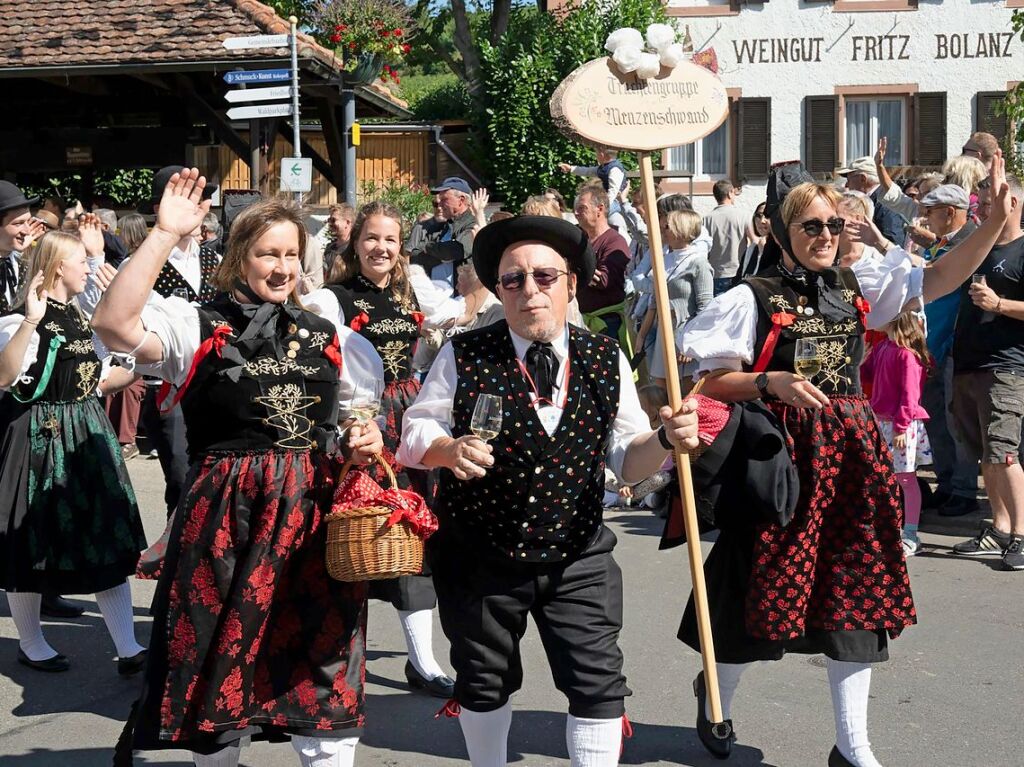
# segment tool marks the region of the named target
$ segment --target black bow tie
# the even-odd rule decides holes
[[[526,355],[527,369],[535,384],[537,396],[542,399],[551,400],[553,393],[553,386],[558,367],[558,362],[551,343],[534,342],[528,349]]]
[[[18,277],[13,262],[12,257],[9,255],[0,259],[0,299],[8,299],[11,304],[15,301],[18,289]]]

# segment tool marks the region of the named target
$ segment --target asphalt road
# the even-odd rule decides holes
[[[875,754],[886,767],[931,767],[935,765],[1022,767],[1024,760],[1020,739],[1024,658],[1023,575],[997,571],[994,562],[957,560],[948,556],[948,549],[976,519],[941,524],[927,515],[923,526],[926,551],[909,562],[921,622],[892,644],[892,660],[875,670],[869,722]],[[607,519],[619,538],[617,553],[626,584],[625,624],[621,639],[632,696],[626,703],[635,731],[621,763],[628,765],[719,765],[702,750],[694,731],[695,706],[689,684],[699,669],[699,657],[673,638],[689,588],[684,551],[658,552],[659,521],[643,511],[610,510]],[[0,767],[105,767],[139,683],[117,677],[113,649],[94,602],[84,599],[89,611],[79,620],[45,624],[49,642],[70,657],[73,667],[67,674],[43,675],[15,664],[17,641],[4,596],[0,599]],[[739,740],[730,764],[738,766],[823,767],[835,737],[832,712],[822,659],[794,656],[750,670],[741,685],[732,711]],[[370,609],[367,707],[368,725],[356,759],[358,766],[415,767],[467,764],[456,720],[433,719],[442,701],[407,692],[402,673],[406,650],[393,608],[374,602]],[[524,641],[525,688],[515,697],[509,763],[529,767],[568,765],[564,740],[564,701],[553,687],[537,634],[531,630]],[[129,463],[151,541],[162,531],[162,481],[157,463],[140,457]],[[298,764],[289,746],[261,744],[244,750],[241,764],[252,767]],[[139,641],[149,636],[151,584],[132,581]],[[137,755],[136,764],[192,765],[187,752],[171,751]],[[434,641],[439,660],[447,667],[447,643],[437,627]]]

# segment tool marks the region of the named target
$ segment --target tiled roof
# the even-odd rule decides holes
[[[81,5],[65,0],[0,0],[0,18],[3,22],[0,38],[0,69],[91,67],[155,64],[180,64],[282,57],[288,55],[288,49],[255,49],[231,51],[222,47],[224,37],[260,34],[288,34],[291,26],[268,6],[256,0],[85,0]],[[300,33],[299,57],[306,60],[312,59],[329,70],[336,70],[340,63],[333,52],[320,46],[310,37]],[[372,90],[397,105],[404,105],[383,86],[374,84]]]

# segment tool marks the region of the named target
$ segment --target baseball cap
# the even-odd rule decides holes
[[[441,192],[451,189],[468,195],[472,195],[472,190],[467,181],[459,177],[447,177],[436,187],[432,188],[430,191],[435,194]]]

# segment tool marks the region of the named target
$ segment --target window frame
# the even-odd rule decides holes
[[[694,168],[692,172],[692,177],[695,182],[709,181],[713,183],[719,180],[731,178],[730,165],[734,160],[731,140],[735,127],[733,119],[732,109],[726,119],[714,132],[724,129],[723,138],[725,145],[724,171],[720,173],[703,173],[703,144],[706,137],[699,139],[692,144],[694,151]],[[666,149],[663,162],[667,170],[678,170],[683,173],[690,172],[680,168],[668,168],[672,150],[679,147]]]
[[[844,137],[843,148],[841,156],[844,166],[849,164],[852,160],[848,153],[847,131],[849,116],[847,105],[857,103],[868,103],[874,105],[882,101],[897,101],[901,104],[900,148],[902,157],[887,156],[887,164],[896,165],[905,165],[910,155],[909,147],[910,129],[910,105],[908,96],[901,94],[879,94],[877,95],[860,95],[844,97],[842,107],[842,129]],[[867,155],[872,155],[880,137],[877,135],[877,108],[873,105],[869,118],[871,125],[870,131],[876,134],[868,137],[868,148]]]

